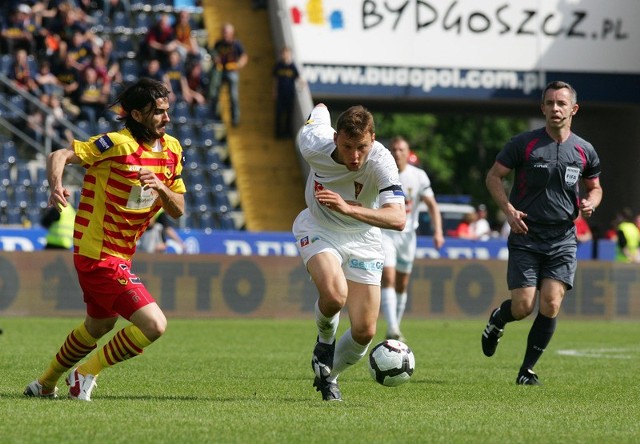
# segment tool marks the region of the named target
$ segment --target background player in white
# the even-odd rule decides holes
[[[436,249],[440,249],[444,244],[441,214],[432,189],[430,180],[424,170],[409,164],[410,148],[408,143],[404,138],[397,136],[390,142],[390,151],[397,165],[400,179],[405,197],[405,207],[407,218],[405,228],[402,232],[383,230],[383,247],[385,255],[385,261],[382,276],[381,305],[383,315],[387,324],[386,338],[405,341],[400,329],[400,325],[407,301],[407,290],[415,256],[417,239],[415,231],[418,227],[419,202],[423,202],[427,205],[431,220],[433,232],[433,244]]]
[[[375,333],[380,304],[380,282],[384,259],[380,228],[403,230],[405,225],[404,197],[395,163],[388,150],[376,140],[373,116],[362,106],[351,107],[339,116],[335,131],[331,126],[330,113],[323,103],[314,107],[307,122],[298,135],[298,147],[310,167],[305,193],[307,208],[300,213],[293,224],[293,231],[301,257],[320,295],[314,308],[318,334],[312,358],[312,367],[315,374],[314,385],[325,401],[342,400],[337,380],[340,373],[363,358]],[[351,325],[336,343],[335,339],[341,310],[346,305]]]

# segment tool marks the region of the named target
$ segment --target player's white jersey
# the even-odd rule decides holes
[[[408,164],[405,168],[399,175],[405,197],[406,221],[404,232],[415,231],[419,225],[419,205],[424,196],[434,196],[430,180],[425,171],[412,165]]]
[[[309,119],[298,135],[298,146],[302,155],[309,165],[310,169],[305,191],[306,203],[315,220],[322,225],[335,230],[348,231],[362,231],[371,229],[370,225],[322,206],[313,195],[316,190],[326,188],[339,194],[346,201],[356,203],[368,208],[376,208],[387,203],[404,203],[404,198],[396,164],[390,153],[382,144],[375,142],[365,162],[358,171],[349,171],[346,166],[334,161],[331,155],[336,148],[334,141],[335,130],[331,126],[330,114],[327,108],[319,107],[313,110]]]

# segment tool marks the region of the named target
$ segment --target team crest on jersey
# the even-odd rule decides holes
[[[355,194],[356,199],[357,199],[359,195],[362,190],[363,186],[363,184],[356,182],[354,182]]]
[[[165,167],[165,171],[164,174],[167,179],[169,179],[173,176],[175,169],[175,164],[171,163],[167,163]]]
[[[94,141],[94,143],[100,152],[102,153],[114,145],[113,141],[110,139],[108,135],[105,134],[100,137]]]
[[[316,181],[314,181],[314,191],[316,192],[320,191],[324,189],[324,186],[320,183]]]

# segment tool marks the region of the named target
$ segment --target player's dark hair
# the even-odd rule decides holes
[[[338,118],[336,126],[336,131],[345,133],[348,137],[358,137],[368,133],[369,134],[375,134],[375,129],[374,120],[372,114],[367,109],[360,105],[351,107],[342,113]]]
[[[142,124],[134,119],[130,112],[137,110],[146,115],[155,112],[155,104],[157,99],[168,98],[170,93],[167,87],[161,82],[150,78],[142,77],[136,82],[127,86],[110,106],[111,107],[119,105],[122,110],[121,114],[118,118],[119,121],[124,121],[125,127],[129,129],[132,135],[137,139],[148,141],[154,139],[152,131]],[[144,109],[152,105],[148,110]]]
[[[544,89],[542,93],[542,103],[544,104],[545,97],[548,90],[552,89],[553,90],[559,90],[565,88],[569,90],[571,96],[572,104],[577,104],[577,93],[575,89],[568,83],[561,81],[553,81],[548,83]]]

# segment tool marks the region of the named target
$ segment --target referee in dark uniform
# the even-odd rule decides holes
[[[524,359],[516,380],[518,385],[541,385],[533,368],[550,341],[556,328],[556,320],[565,292],[572,288],[577,264],[577,242],[574,221],[580,211],[585,219],[590,217],[602,200],[602,189],[599,182],[600,166],[598,155],[590,143],[571,132],[571,122],[578,109],[576,90],[566,82],[555,81],[548,84],[543,91],[541,109],[545,119],[545,127],[517,135],[504,146],[486,177],[486,185],[493,198],[504,213],[511,229],[508,244],[509,255],[507,281],[511,296],[492,312],[482,336],[482,352],[489,357],[493,355],[507,323],[523,319],[533,313],[538,295],[539,310],[529,332]],[[508,198],[503,185],[503,179],[515,169],[513,187]],[[585,196],[579,197],[579,180],[584,184]]]

